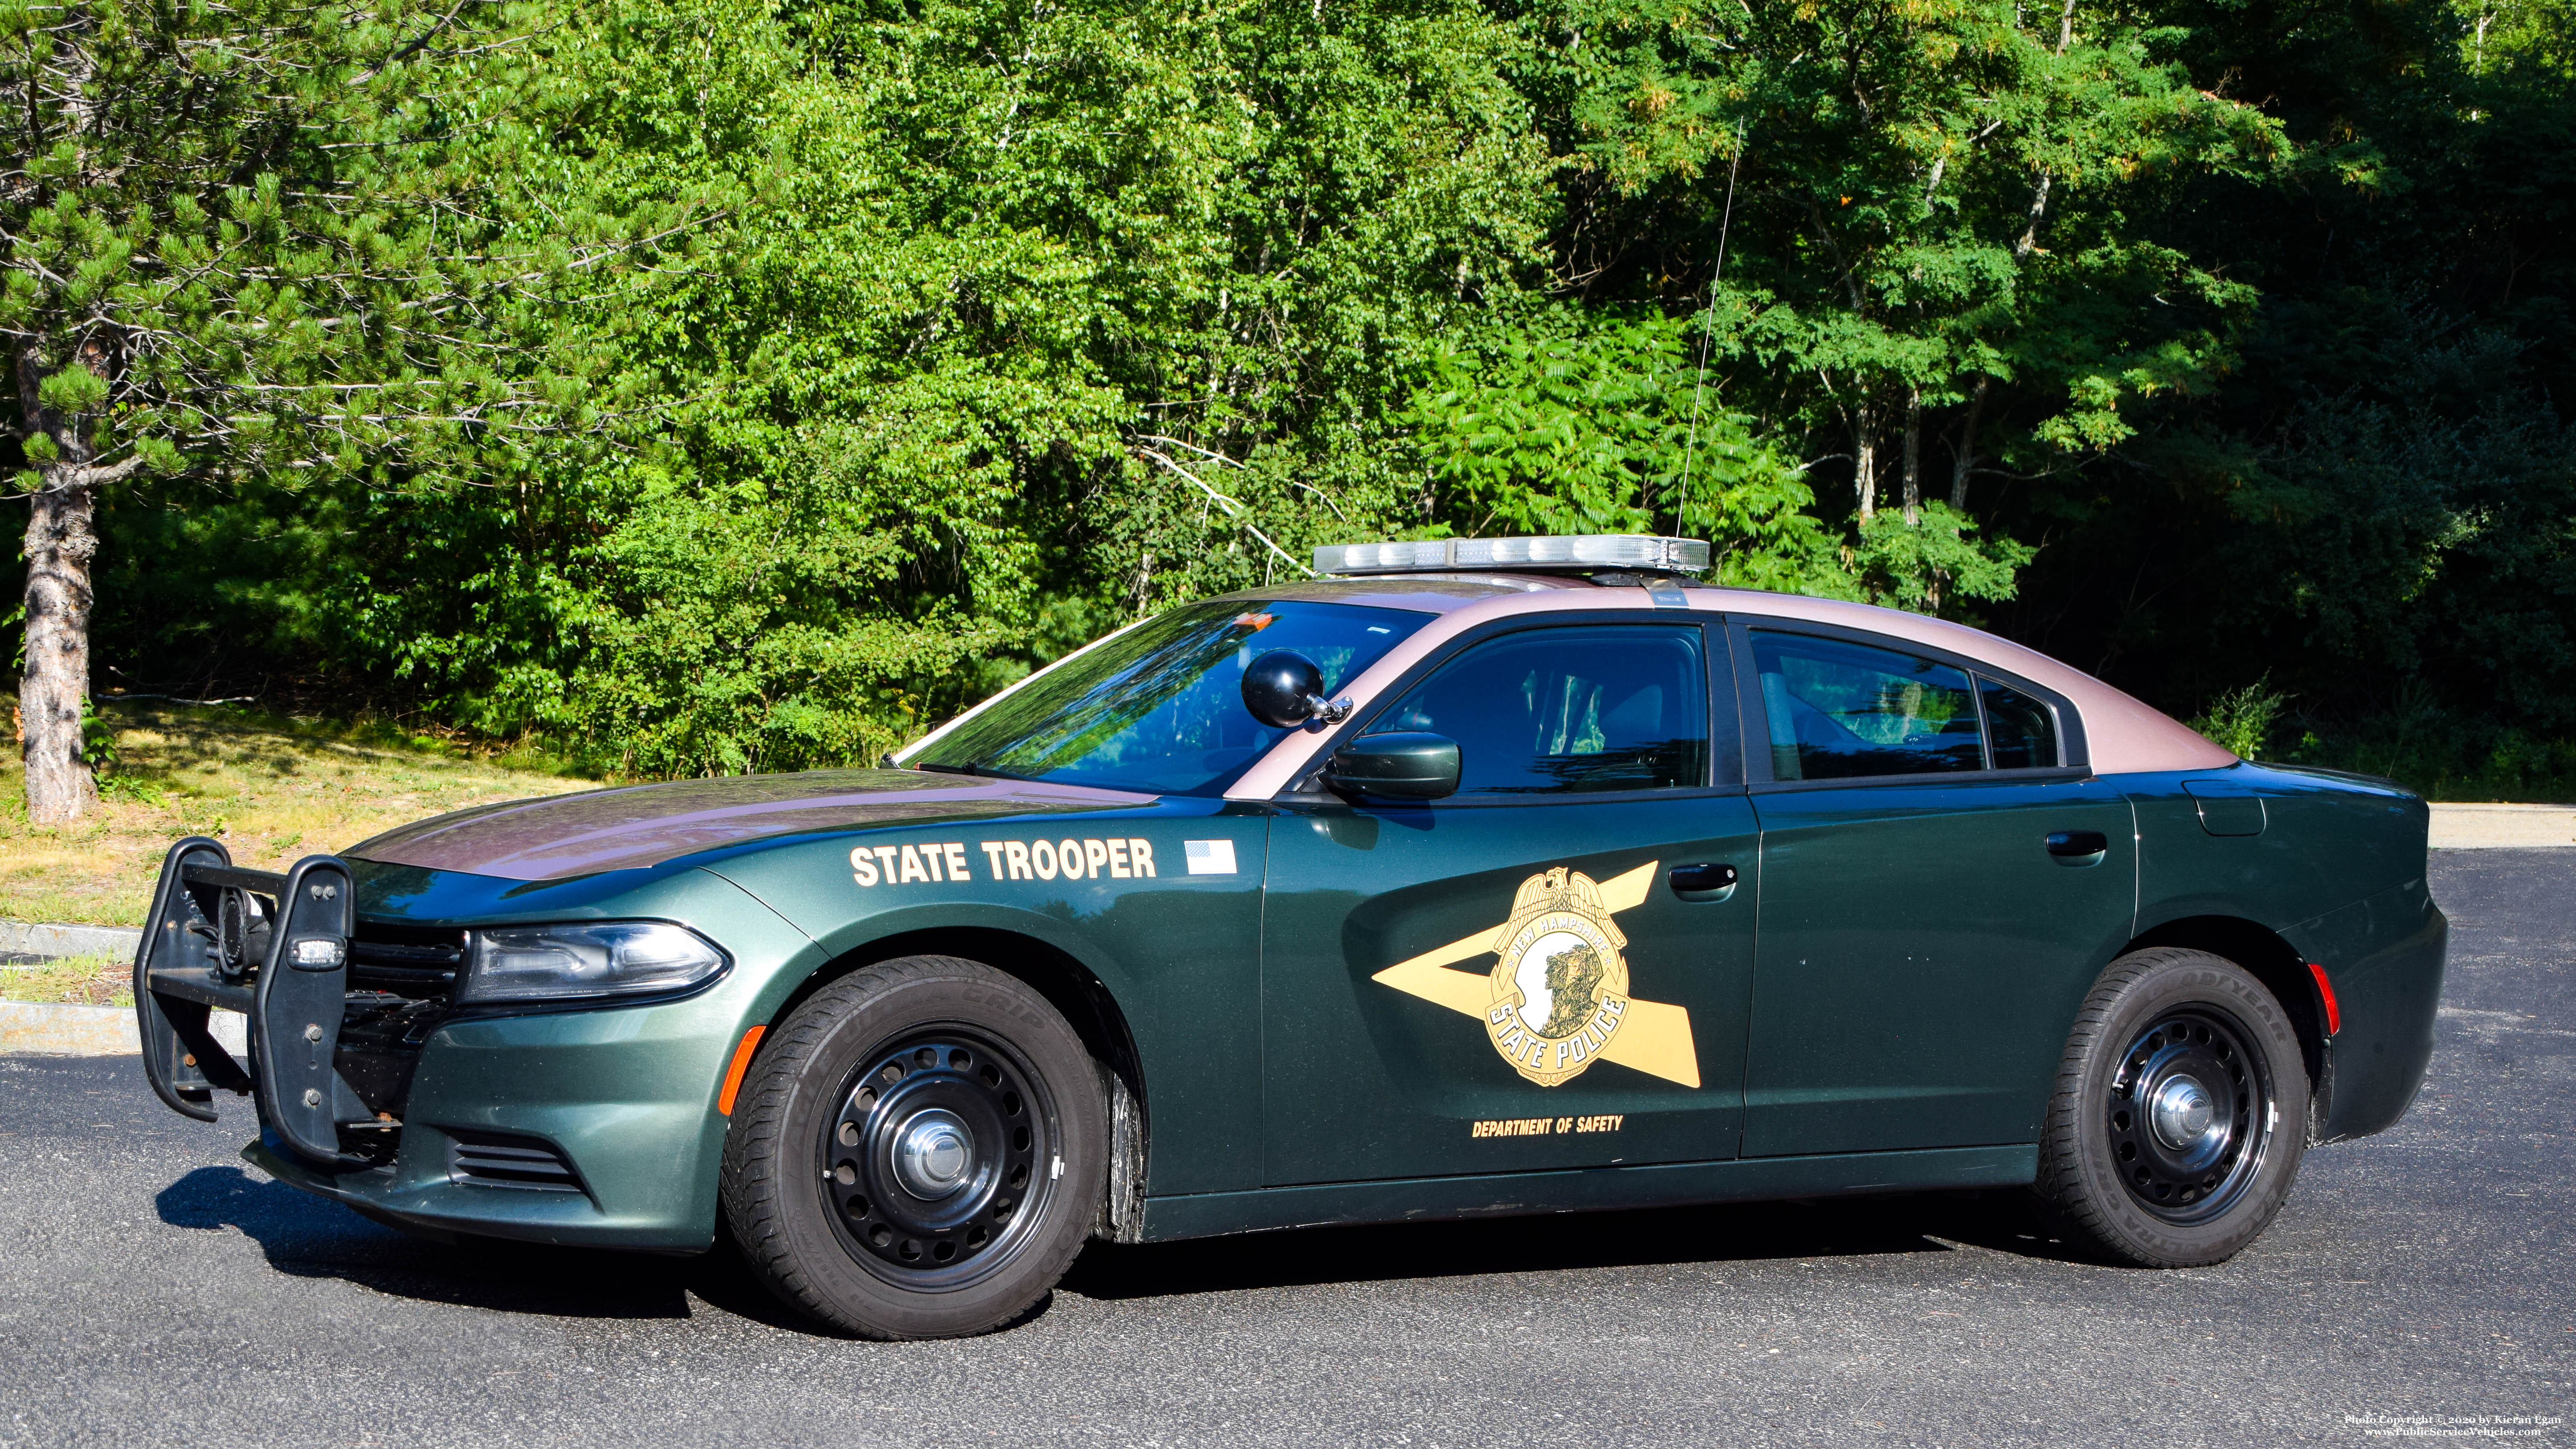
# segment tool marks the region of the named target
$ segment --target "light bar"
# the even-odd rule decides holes
[[[1627,569],[1664,574],[1704,572],[1710,565],[1710,546],[1706,541],[1669,537],[1622,534],[1604,535],[1455,539],[1318,546],[1314,553],[1314,571],[1328,576],[1453,571],[1578,571],[1600,569]]]

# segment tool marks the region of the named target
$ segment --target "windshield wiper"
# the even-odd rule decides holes
[[[978,763],[959,765],[934,764],[925,762],[912,767],[926,771],[975,777],[1020,781],[1035,781],[1036,777],[995,770]]]

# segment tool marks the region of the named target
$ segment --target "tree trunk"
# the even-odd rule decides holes
[[[1863,397],[1854,412],[1854,442],[1855,484],[1858,496],[1858,517],[1864,524],[1875,516],[1877,483],[1876,432],[1877,417],[1871,399]]]
[[[1969,476],[1976,460],[1974,449],[1982,408],[1987,396],[1991,378],[1981,374],[1975,386],[1964,422],[1958,447],[1955,453],[1950,493],[1950,507],[1955,511],[1965,515]]]
[[[98,545],[93,525],[97,493],[82,475],[90,471],[76,465],[45,468],[46,488],[29,496],[31,516],[25,539],[26,574],[23,678],[19,695],[26,802],[31,825],[68,825],[91,813],[97,799],[94,779],[82,756],[81,715],[89,684],[89,631],[92,606],[91,563]]]
[[[1902,479],[1903,517],[1909,528],[1920,524],[1920,418],[1921,410],[1919,388],[1909,387],[1906,406],[1906,420],[1903,440]]]

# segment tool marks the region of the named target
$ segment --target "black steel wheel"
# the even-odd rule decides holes
[[[901,1287],[939,1292],[968,1284],[1006,1264],[1045,1215],[1058,1170],[1060,1123],[1043,1081],[1006,1046],[963,1025],[912,1033],[866,1054],[818,1142],[821,1189],[845,1245],[861,1263]]]
[[[2163,1015],[2131,1041],[2114,1076],[2103,1124],[2125,1188],[2144,1211],[2170,1224],[2198,1223],[2223,1215],[2257,1178],[2272,1137],[2270,1068],[2249,1044],[2246,1030],[2222,1010],[2194,1006]]]
[[[880,1340],[960,1336],[1008,1325],[1042,1301],[1087,1237],[1106,1183],[1107,1123],[1096,1067],[1079,1037],[1038,991],[990,967],[953,957],[912,957],[866,966],[815,993],[765,1038],[740,1091],[726,1146],[721,1199],[734,1238],[751,1268],[782,1300],[843,1331]]]
[[[2258,980],[2229,961],[2200,951],[2159,949],[2133,953],[2112,963],[2084,1005],[2062,1060],[2057,1095],[2043,1130],[2036,1190],[2072,1234],[2117,1261],[2151,1267],[2195,1266],[2224,1261],[2258,1236],[2286,1198],[2305,1144],[2309,1085],[2296,1031],[2280,1004]]]

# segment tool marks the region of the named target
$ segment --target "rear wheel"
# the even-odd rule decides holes
[[[2057,1094],[2044,1128],[2036,1190],[2067,1228],[2114,1260],[2149,1267],[2197,1266],[2225,1261],[2257,1237],[2286,1199],[2303,1152],[2309,1109],[2308,1084],[2297,1035],[2279,1002],[2251,975],[2222,958],[2197,951],[2155,948],[2115,960],[2086,1002],[2062,1059]]]
[[[944,957],[910,957],[865,967],[821,990],[788,1017],[764,1046],[741,1093],[725,1156],[722,1196],[730,1227],[752,1269],[787,1303],[850,1333],[884,1340],[982,1333],[1018,1318],[1048,1293],[1083,1243],[1101,1195],[1106,1163],[1106,1118],[1090,1056],[1063,1017],[1027,985],[979,963]]]

